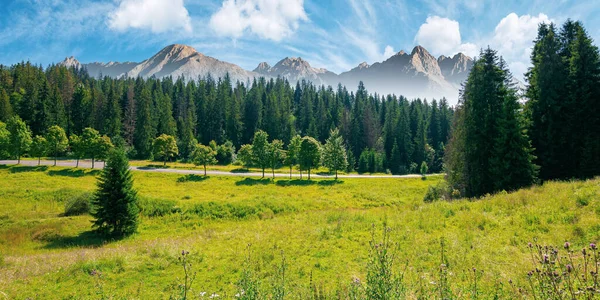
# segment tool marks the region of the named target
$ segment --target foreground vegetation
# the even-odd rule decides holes
[[[369,292],[365,284],[373,270],[374,246],[387,245],[394,258],[390,274],[397,275],[404,297],[433,297],[443,292],[456,297],[490,297],[513,298],[517,295],[533,296],[527,274],[533,267],[528,242],[561,246],[569,240],[571,249],[580,249],[599,239],[597,219],[600,214],[600,179],[581,182],[553,182],[510,194],[502,193],[474,201],[424,203],[423,198],[428,186],[437,184],[442,178],[414,179],[358,179],[301,181],[222,177],[210,177],[170,174],[134,172],[134,187],[139,191],[141,213],[138,233],[120,241],[106,241],[91,233],[91,217],[75,204],[95,190],[97,170],[15,166],[0,168],[0,291],[11,298],[167,298],[172,295],[180,295],[185,279],[181,256],[184,249],[186,263],[191,263],[189,276],[196,275],[188,294],[188,298],[207,298],[214,294],[231,299],[244,287],[257,287],[263,297],[310,298],[314,296],[325,298],[360,296]],[[388,228],[388,243],[381,244],[384,221]],[[444,259],[442,255],[441,238],[444,242]]]

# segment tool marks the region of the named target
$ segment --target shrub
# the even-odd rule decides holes
[[[427,203],[446,199],[451,199],[450,195],[452,192],[449,187],[445,182],[439,182],[438,184],[434,186],[430,185],[425,195],[423,200]]]
[[[87,214],[90,212],[91,206],[91,202],[92,194],[88,192],[73,196],[67,199],[65,205],[64,216],[73,216]]]

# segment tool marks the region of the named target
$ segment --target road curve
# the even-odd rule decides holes
[[[134,171],[164,173],[187,174],[192,174],[205,175],[203,170],[178,169],[147,167],[143,167],[131,166],[130,169]],[[349,175],[338,175],[339,178],[418,178],[422,176],[415,174],[403,175],[378,175],[356,174],[351,174]],[[207,175],[229,176],[244,177],[262,177],[262,173],[258,172],[234,172],[207,170]],[[56,162],[56,166],[63,167],[76,167],[77,163],[73,160],[60,160]],[[21,165],[26,166],[38,166],[38,160],[21,160]],[[79,167],[88,169],[91,168],[91,160],[80,160]],[[14,160],[0,160],[0,165],[16,165],[18,161]],[[334,178],[334,175],[325,175],[311,174],[311,178]],[[50,166],[54,165],[54,161],[50,160],[41,160],[40,165],[46,166]],[[288,178],[290,177],[289,173],[274,173],[275,177],[282,178]],[[102,169],[105,163],[96,161],[94,165],[94,169]],[[296,172],[292,174],[292,178],[300,178],[300,174]],[[269,172],[265,172],[265,177],[271,177],[274,175]],[[306,178],[307,175],[304,173],[302,178]]]

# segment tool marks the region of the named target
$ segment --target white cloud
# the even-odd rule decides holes
[[[235,38],[239,38],[247,31],[248,31],[262,38],[277,41],[289,36],[298,28],[299,22],[309,20],[304,9],[303,0],[225,0],[219,10],[211,16],[210,23],[210,27],[219,35]]]
[[[109,13],[108,20],[108,24],[111,29],[123,31],[129,28],[144,29],[150,29],[153,33],[158,33],[181,29],[191,33],[192,29],[191,20],[187,10],[184,5],[183,0],[121,0],[119,7]]]
[[[525,15],[519,16],[515,13],[511,13],[501,20],[495,28],[493,38],[489,43],[492,48],[498,50],[499,54],[507,61],[512,72],[517,78],[522,79],[524,74],[530,64],[530,57],[533,46],[533,41],[537,35],[537,31],[539,23],[548,23],[552,21],[546,15],[541,13],[537,16]]]
[[[394,55],[395,53],[395,52],[392,46],[388,45],[385,48],[383,56],[384,59],[386,59]]]
[[[462,43],[459,25],[457,21],[437,16],[431,16],[427,18],[425,23],[421,25],[415,37],[415,42],[429,50],[429,51],[438,55],[453,55],[460,52],[470,56],[477,54],[477,47],[471,43]]]

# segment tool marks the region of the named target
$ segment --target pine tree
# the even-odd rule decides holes
[[[134,135],[134,147],[139,158],[149,159],[152,153],[151,142],[154,137],[154,134],[152,126],[151,107],[151,101],[150,92],[144,87],[138,97],[136,93],[137,100],[136,101],[136,113],[137,111],[136,125]]]
[[[488,48],[481,53],[480,58],[476,61],[464,87],[462,103],[459,107],[459,116],[454,128],[453,139],[449,145],[449,149],[447,153],[448,169],[447,181],[456,189],[462,190],[466,197],[475,197],[501,190],[511,190],[529,185],[535,180],[535,168],[531,161],[531,148],[527,136],[523,134],[524,129],[520,119],[520,110],[517,100],[516,92],[510,84],[512,79],[502,59],[497,56],[496,52]]]
[[[92,215],[95,219],[92,226],[105,236],[119,238],[132,234],[136,232],[138,224],[138,214],[139,214],[137,193],[133,188],[133,176],[129,168],[129,164],[124,152],[121,150],[115,150],[110,153],[105,167],[100,176],[98,183],[98,189],[94,196],[92,203],[94,207]]]

